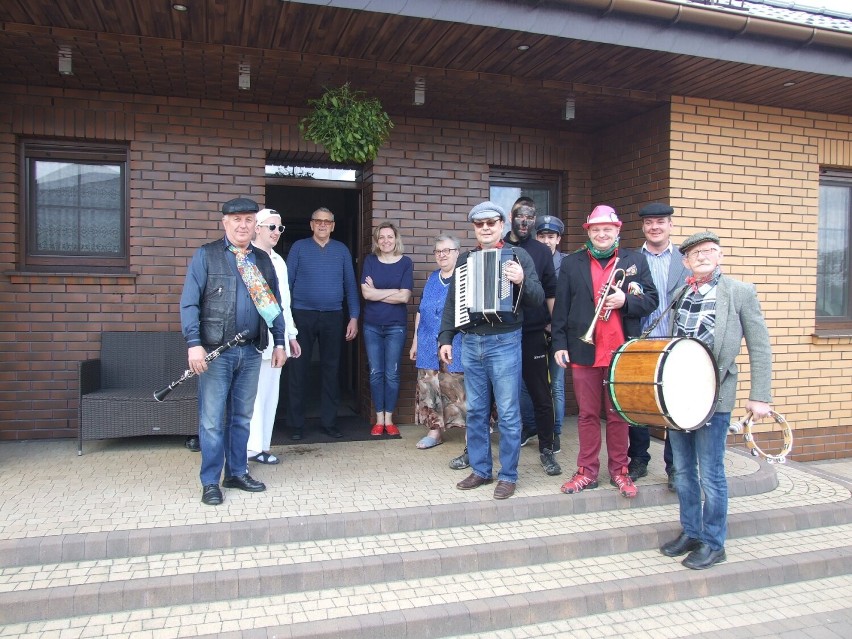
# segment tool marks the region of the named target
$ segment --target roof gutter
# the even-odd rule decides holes
[[[668,22],[673,25],[679,23],[701,26],[730,32],[737,36],[747,35],[781,39],[797,43],[804,46],[815,45],[847,49],[852,49],[852,34],[825,28],[806,25],[788,21],[767,19],[720,7],[677,3],[664,0],[556,0],[560,5],[577,6],[602,11],[604,15],[615,12],[626,13]]]

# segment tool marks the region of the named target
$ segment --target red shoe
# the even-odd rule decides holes
[[[595,478],[585,474],[585,468],[579,467],[570,481],[565,482],[561,488],[561,492],[568,494],[578,493],[585,489],[593,489],[598,487],[598,483]]]
[[[400,435],[400,431],[399,431],[398,427],[393,424],[386,424],[384,428],[385,428],[385,430],[388,435],[395,436]]]
[[[384,425],[380,424],[375,424],[372,429],[371,431],[371,435],[374,436],[379,436],[383,435],[384,429]]]
[[[616,486],[624,497],[629,498],[633,498],[638,494],[638,490],[629,475],[627,467],[622,467],[621,473],[614,476],[610,481],[611,485]]]

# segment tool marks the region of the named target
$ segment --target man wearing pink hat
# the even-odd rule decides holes
[[[628,425],[614,410],[603,386],[614,351],[629,339],[640,335],[641,319],[657,309],[658,297],[646,259],[640,252],[619,247],[619,235],[622,224],[612,207],[598,204],[583,225],[589,238],[582,249],[565,257],[562,262],[557,288],[552,327],[553,346],[557,363],[564,368],[571,366],[574,391],[579,405],[578,430],[579,443],[578,468],[573,477],[562,486],[562,492],[570,494],[597,487],[601,441],[600,415],[602,398],[606,406],[606,440],[610,483],[618,488],[622,495],[629,498],[636,497],[637,489],[628,472]],[[593,334],[593,345],[580,340],[592,325],[601,294],[605,297]],[[607,291],[606,285],[615,268],[625,270],[622,284]]]

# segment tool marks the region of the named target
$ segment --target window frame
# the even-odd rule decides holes
[[[831,333],[841,332],[845,334],[852,330],[852,260],[848,260],[846,265],[847,271],[847,311],[845,317],[826,316],[816,315],[816,310],[818,306],[815,301],[815,312],[816,328],[818,332]],[[847,232],[847,256],[852,256],[852,171],[847,171],[823,169],[820,174],[819,186],[837,186],[847,188],[849,192],[849,202]],[[819,269],[817,269],[817,297],[819,294]],[[817,260],[821,259],[819,243],[817,243]]]
[[[540,209],[538,201],[536,204],[537,214],[542,215],[548,214],[560,218],[562,181],[562,173],[549,171],[539,171],[532,169],[512,169],[491,167],[489,178],[489,198],[491,187],[498,186],[520,188],[534,188],[549,191],[551,196],[551,207],[555,210],[544,211]]]
[[[33,139],[21,140],[20,149],[21,200],[19,252],[19,270],[64,273],[128,273],[130,260],[130,199],[129,176],[129,150],[126,145],[72,141],[60,141]],[[35,212],[32,207],[35,185],[34,164],[38,161],[63,161],[82,164],[120,164],[121,184],[120,254],[113,256],[59,254],[40,254],[34,250],[36,244],[35,225]]]

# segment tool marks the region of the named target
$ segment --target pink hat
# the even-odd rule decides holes
[[[619,220],[613,208],[606,205],[597,205],[588,217],[586,222],[582,225],[584,229],[588,229],[591,225],[598,224],[610,224],[620,228],[622,224]]]

